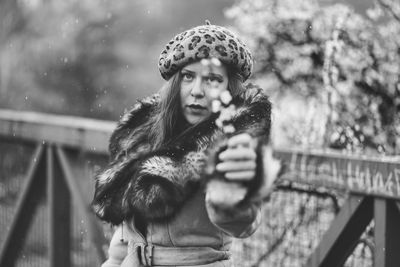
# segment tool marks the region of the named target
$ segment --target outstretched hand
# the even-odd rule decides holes
[[[242,133],[234,136],[229,139],[227,143],[227,149],[220,153],[219,156],[220,163],[216,164],[216,170],[224,174],[225,178],[232,181],[242,182],[251,180],[255,177],[256,169],[256,160],[257,156],[256,151],[256,142],[250,135],[246,133]]]
[[[261,149],[261,154],[257,155],[257,140],[246,133],[233,136],[227,141],[227,149],[219,154],[219,158],[220,162],[216,165],[216,169],[219,173],[223,174],[226,180],[222,179],[211,179],[207,185],[206,198],[207,202],[222,208],[231,208],[245,199],[249,189],[245,182],[251,182],[258,175],[262,175],[259,187],[251,197],[251,201],[262,201],[270,195],[273,189],[273,184],[282,169],[281,162],[273,157],[271,146],[263,146]],[[260,165],[260,160],[256,157],[262,157],[261,161],[263,173],[257,173],[257,161]]]
[[[257,155],[255,150],[256,148],[256,141],[248,133],[244,133],[233,136],[227,140],[227,148],[218,155],[220,162],[216,165],[216,169],[219,173],[223,174],[226,180],[220,179],[212,179],[208,182],[206,198],[207,202],[221,208],[231,208],[243,200],[247,194],[249,188],[242,182],[248,182],[255,178],[257,165],[256,163]]]

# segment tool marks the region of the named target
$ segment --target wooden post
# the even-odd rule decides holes
[[[90,204],[86,201],[82,191],[72,173],[72,170],[64,151],[60,147],[56,147],[56,152],[57,160],[59,163],[69,189],[72,195],[77,207],[80,214],[84,219],[89,231],[89,236],[95,248],[98,258],[100,262],[104,262],[106,259],[106,255],[103,249],[103,245],[107,243],[102,229],[92,210],[91,209]]]
[[[371,220],[373,215],[373,198],[351,195],[347,201],[342,207],[340,211],[323,237],[320,243],[308,260],[306,266],[323,267],[332,267],[343,266],[349,255],[352,253],[359,238]]]
[[[374,234],[375,242],[374,265],[376,267],[396,267],[400,266],[400,212],[396,201],[376,198],[374,201],[374,211],[375,227]]]
[[[70,267],[71,265],[70,253],[71,249],[71,242],[70,238],[71,232],[71,200],[69,192],[61,171],[59,164],[55,164],[53,146],[47,146],[47,169],[48,191],[49,218],[50,222],[49,247],[50,267]]]

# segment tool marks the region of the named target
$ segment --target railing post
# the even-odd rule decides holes
[[[343,266],[346,260],[353,250],[359,238],[373,217],[373,197],[351,195],[342,208],[323,237],[320,243],[308,260],[307,265],[305,266],[316,267],[332,267]]]
[[[392,200],[376,198],[374,201],[374,211],[375,227],[374,234],[375,242],[374,267],[396,267],[400,266],[400,254],[399,250],[400,246],[400,213],[398,204],[396,201]]]
[[[69,163],[66,155],[64,150],[60,147],[55,147],[55,154],[57,158],[57,162],[60,166],[66,183],[69,189],[80,214],[83,217],[88,228],[90,238],[95,248],[98,258],[101,262],[105,262],[106,258],[105,252],[102,247],[106,242],[103,231],[99,223],[91,209],[90,205],[86,200],[85,202],[84,194],[78,184],[73,174],[71,165]]]
[[[45,153],[42,145],[39,145],[36,150],[30,165],[22,191],[18,199],[15,216],[14,217],[9,230],[5,237],[2,248],[0,252],[0,266],[9,267],[15,266],[18,255],[20,252],[26,239],[27,234],[40,201],[42,200],[45,195],[46,180],[45,179]]]
[[[56,164],[54,157],[54,149],[52,145],[48,145],[47,148],[47,170],[48,192],[49,218],[50,227],[49,228],[49,247],[50,267],[71,267],[71,261],[70,252],[71,250],[71,242],[70,238],[71,234],[71,199],[70,194],[62,174],[59,164]]]

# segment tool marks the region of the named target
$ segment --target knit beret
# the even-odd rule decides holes
[[[183,67],[187,64],[206,58],[211,58],[215,57],[225,64],[236,70],[246,81],[251,74],[253,66],[252,56],[246,45],[233,33],[229,30],[220,26],[207,24],[192,28],[177,35],[166,45],[164,50],[161,52],[158,66],[162,77],[167,80],[173,76],[175,72]]]

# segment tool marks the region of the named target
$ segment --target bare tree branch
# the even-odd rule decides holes
[[[395,7],[396,3],[390,3],[385,0],[377,0],[380,5],[390,14],[391,14],[393,18],[399,22],[400,22],[400,14],[397,13],[397,11],[399,11],[400,13],[400,10],[396,10],[395,11]],[[397,5],[399,5],[398,2]],[[400,7],[398,8],[400,9]]]

